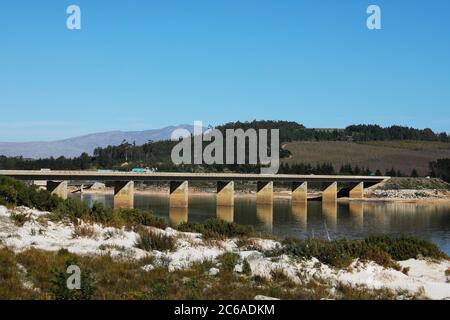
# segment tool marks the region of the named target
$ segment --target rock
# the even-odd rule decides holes
[[[148,272],[154,269],[154,266],[151,264],[147,264],[149,265],[146,265],[140,268],[143,270],[147,272]]]
[[[280,299],[272,297],[270,297],[262,295],[258,295],[254,297],[254,300],[280,300]]]
[[[243,265],[241,264],[236,264],[234,268],[234,271],[240,273],[244,272],[243,271]]]
[[[91,187],[90,189],[95,190],[102,190],[106,189],[106,185],[103,183],[95,182]]]
[[[209,275],[211,276],[215,276],[221,271],[217,268],[211,268],[208,272]]]

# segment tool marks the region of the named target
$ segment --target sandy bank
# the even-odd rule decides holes
[[[406,274],[390,268],[385,268],[373,262],[365,262],[354,260],[350,267],[345,269],[334,268],[320,262],[314,258],[306,260],[284,255],[273,257],[265,257],[264,252],[282,245],[277,241],[257,238],[251,239],[251,246],[241,245],[237,239],[204,241],[201,234],[180,232],[171,228],[162,229],[150,228],[154,231],[176,239],[176,250],[172,252],[152,251],[144,251],[134,246],[138,236],[136,232],[93,224],[88,226],[95,232],[89,237],[76,235],[73,223],[52,222],[45,218],[47,213],[22,207],[10,210],[0,205],[0,244],[18,252],[30,248],[54,251],[64,248],[71,252],[83,255],[99,255],[108,254],[116,258],[138,259],[149,256],[154,257],[153,265],[144,266],[150,271],[156,266],[161,266],[171,271],[189,268],[193,263],[207,260],[215,261],[218,256],[226,252],[238,253],[241,262],[236,265],[235,272],[242,272],[242,262],[245,258],[251,268],[251,274],[260,276],[270,280],[274,271],[281,271],[295,283],[300,286],[306,279],[320,279],[329,283],[330,292],[338,283],[345,283],[353,286],[362,285],[375,289],[384,288],[395,290],[404,290],[411,293],[420,292],[422,297],[434,299],[450,299],[450,283],[445,271],[450,268],[450,261],[445,260],[439,261],[413,259],[398,262],[403,267],[408,267],[410,271]],[[23,213],[29,218],[22,226],[15,225],[10,217],[15,213]]]

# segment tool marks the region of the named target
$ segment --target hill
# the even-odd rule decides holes
[[[177,128],[183,128],[193,132],[193,125],[181,125],[179,126],[170,126],[158,129],[139,131],[114,131],[97,133],[80,136],[62,140],[52,141],[24,142],[20,143],[4,142],[0,142],[0,154],[9,157],[21,156],[25,158],[35,159],[52,157],[56,158],[62,156],[68,158],[77,157],[84,153],[92,155],[94,150],[99,147],[102,148],[109,146],[120,145],[124,140],[130,143],[134,142],[139,146],[151,141],[157,141],[169,139],[172,132]]]
[[[383,173],[387,170],[393,168],[409,175],[414,168],[418,171],[419,175],[424,176],[428,175],[429,171],[429,163],[438,159],[445,158],[450,158],[450,143],[446,142],[432,141],[398,140],[391,140],[387,141],[375,141],[359,142],[337,141],[300,141],[288,142],[282,146],[292,154],[282,161],[291,165],[299,163],[309,163],[313,164],[326,162],[332,164],[335,168],[339,169],[341,165],[350,164],[353,166],[357,165],[375,171],[378,169]]]

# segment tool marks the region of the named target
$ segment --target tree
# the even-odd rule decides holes
[[[417,170],[414,168],[413,168],[411,173],[411,177],[416,178],[419,176]]]
[[[437,177],[442,179],[447,182],[450,182],[450,161],[449,157],[444,159],[439,159],[429,164],[430,170],[430,176]]]

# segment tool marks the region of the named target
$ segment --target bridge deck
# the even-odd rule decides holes
[[[315,182],[366,182],[372,184],[378,183],[390,178],[386,176],[354,176],[332,175],[313,175],[269,174],[265,175],[261,174],[214,173],[195,173],[167,172],[145,173],[123,172],[108,172],[86,171],[49,171],[27,170],[0,170],[0,176],[6,176],[22,180],[39,180],[72,181],[86,180],[95,181],[193,181],[203,181],[207,180],[216,181],[271,181],[296,182],[300,181]]]

